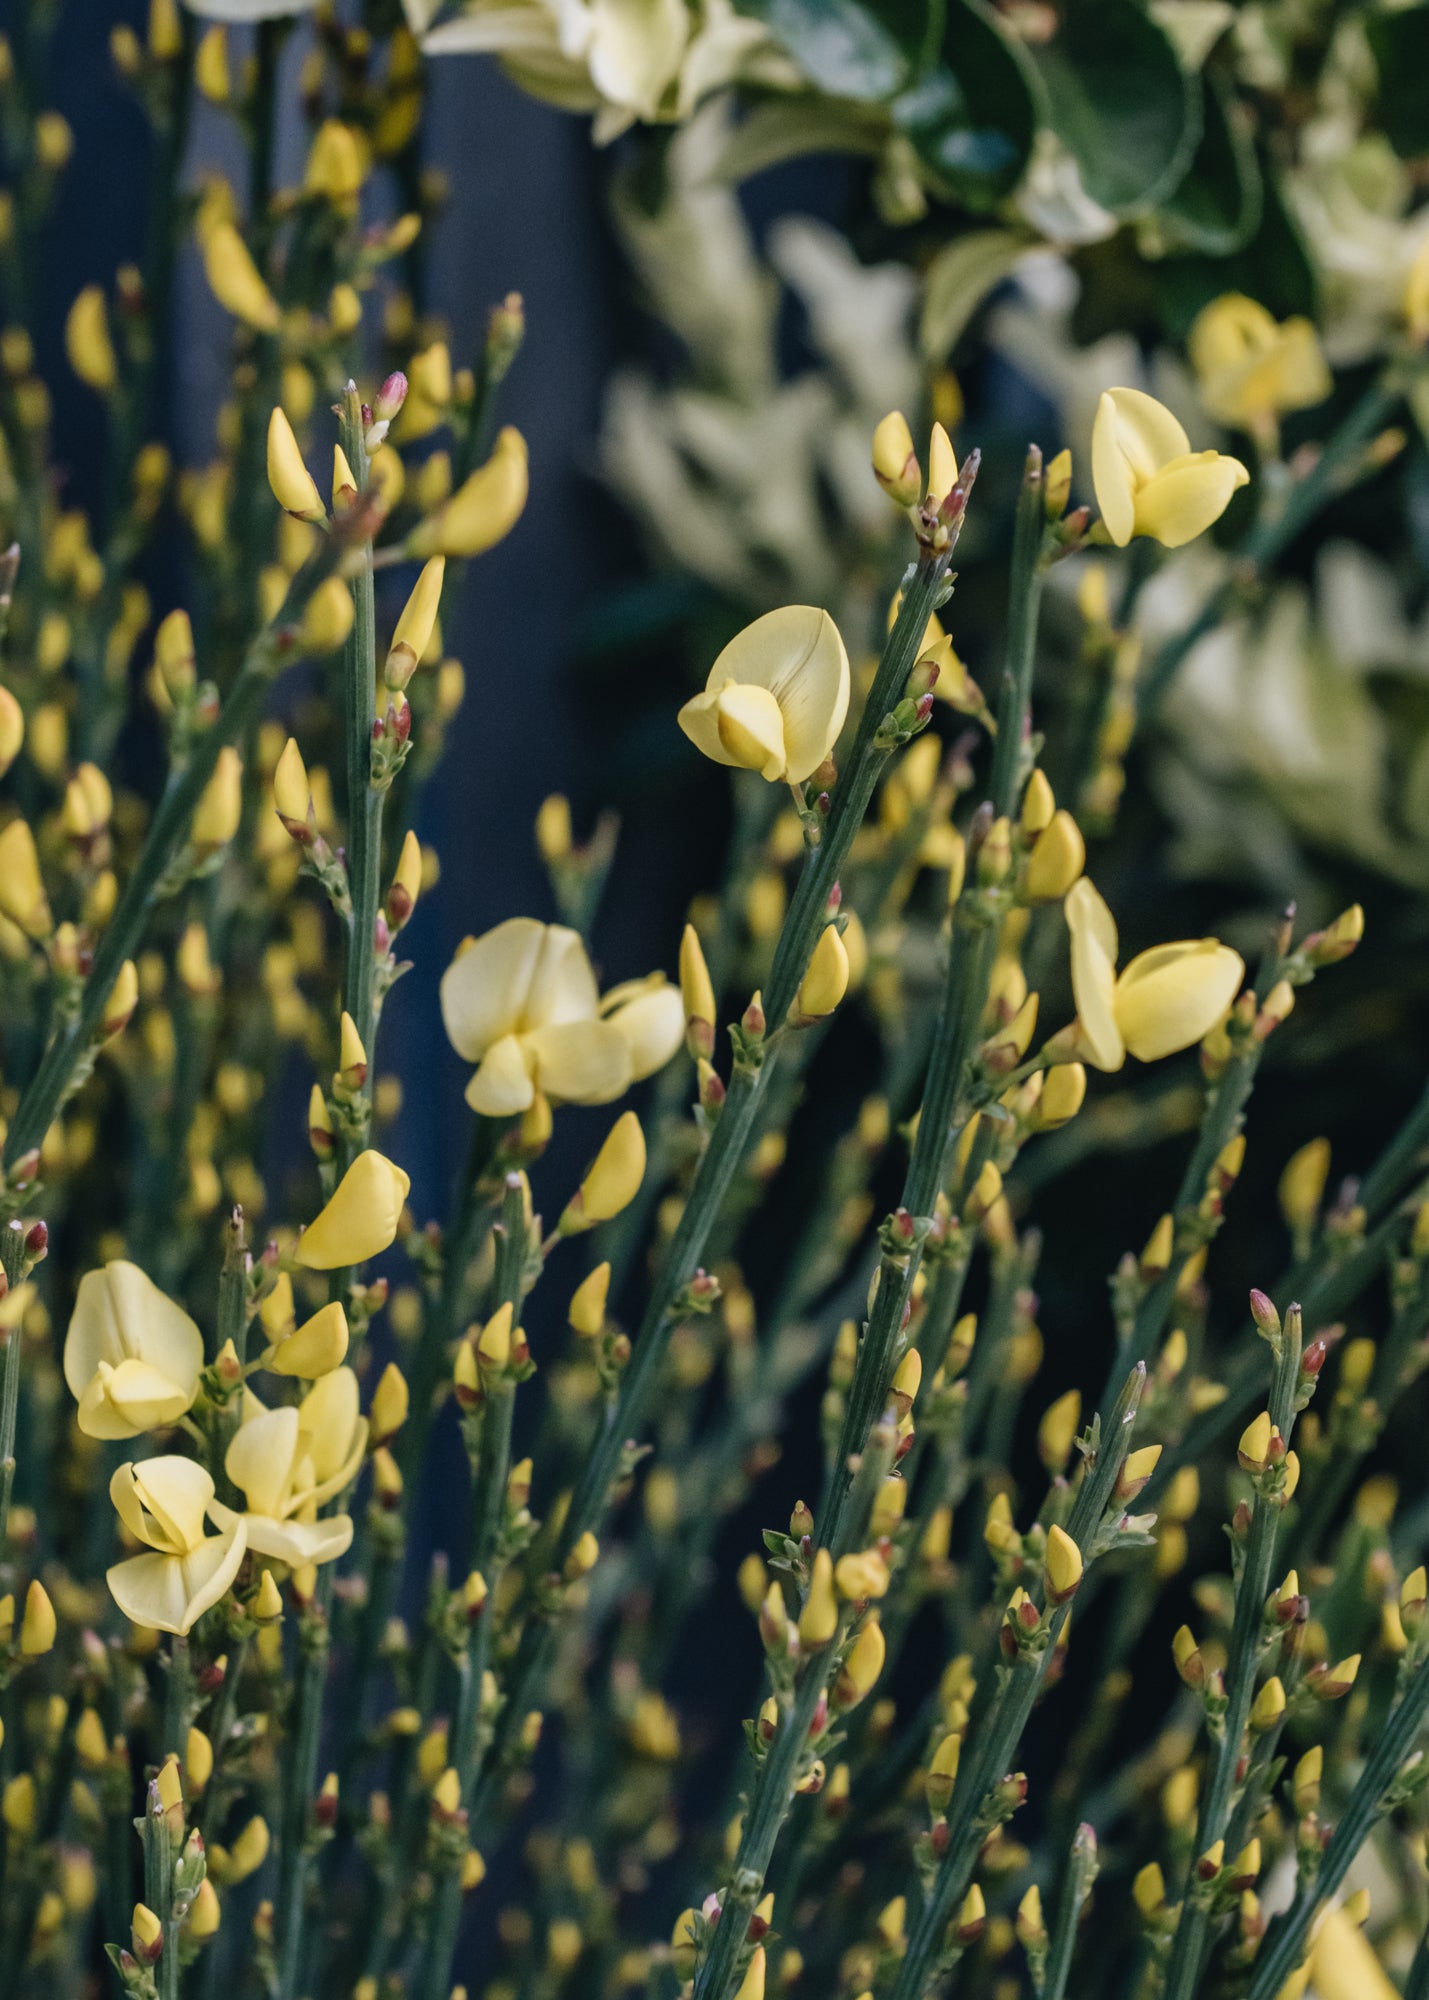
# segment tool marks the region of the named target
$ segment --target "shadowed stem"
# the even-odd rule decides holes
[[[1202,1856],[1227,1833],[1235,1794],[1237,1771],[1256,1688],[1258,1665],[1282,1506],[1281,1496],[1257,1491],[1235,1601],[1235,1611],[1225,1670],[1227,1704],[1198,1821],[1193,1857]],[[1211,1912],[1209,1896],[1199,1897],[1193,1880],[1187,1884],[1167,1969],[1164,2000],[1190,2000],[1200,1978]],[[1288,1445],[1294,1423],[1301,1354],[1301,1311],[1293,1304],[1285,1315],[1269,1404],[1271,1423]]]

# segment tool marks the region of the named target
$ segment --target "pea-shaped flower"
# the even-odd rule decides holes
[[[1205,408],[1219,423],[1262,432],[1279,413],[1312,407],[1330,395],[1332,380],[1314,324],[1302,315],[1278,322],[1264,306],[1241,293],[1227,293],[1205,305],[1192,325],[1187,347]]]
[[[367,1432],[356,1415],[356,1380],[353,1376],[350,1399],[340,1392],[328,1408],[309,1413],[309,1423],[303,1422],[306,1406],[265,1409],[252,1397],[245,1401],[244,1420],[228,1449],[224,1465],[229,1478],[245,1497],[245,1511],[239,1515],[214,1500],[209,1511],[217,1525],[229,1527],[241,1522],[251,1550],[294,1566],[326,1563],[344,1554],[352,1541],[352,1521],[348,1515],[318,1516],[318,1506],[340,1490],[344,1472],[350,1481],[360,1467]],[[319,1449],[329,1476],[320,1480],[314,1450],[316,1429],[325,1432]],[[350,1400],[352,1422],[345,1421],[341,1405]],[[361,1431],[355,1457],[351,1448]]]
[[[320,1213],[301,1235],[293,1254],[297,1263],[311,1269],[325,1270],[359,1264],[389,1248],[396,1235],[410,1183],[406,1173],[373,1148],[359,1154]]]
[[[187,1634],[197,1620],[223,1597],[235,1579],[248,1545],[243,1517],[234,1516],[219,1534],[208,1536],[204,1529],[205,1515],[214,1501],[214,1480],[196,1461],[173,1454],[119,1467],[110,1483],[110,1497],[125,1526],[136,1539],[148,1545],[145,1552],[113,1565],[107,1573],[108,1586],[120,1611],[136,1625],[180,1635]]]
[[[677,717],[684,732],[706,756],[721,764],[758,771],[766,780],[803,783],[830,754],[846,718],[850,695],[850,666],[839,631],[827,613],[815,607],[794,605],[777,609],[753,621],[722,650],[711,668],[705,691],[684,704]]]
[[[1242,983],[1245,967],[1240,955],[1214,938],[1174,942],[1142,952],[1117,974],[1118,934],[1112,914],[1088,877],[1082,876],[1067,894],[1064,905],[1071,938],[1071,969],[1082,1053],[1096,1067],[1108,1072],[1120,1069],[1128,1051],[1139,1060],[1151,1062],[1194,1045],[1224,1019]]]
[[[602,1001],[583,943],[575,930],[513,917],[461,949],[441,981],[440,1000],[448,1037],[460,1056],[479,1065],[466,1090],[467,1103],[481,1116],[513,1117],[531,1108],[538,1093],[555,1102],[597,1104],[610,1102],[670,1060],[684,1039],[685,1021],[679,990],[658,974],[613,988]]]
[[[78,1423],[84,1434],[99,1439],[127,1439],[176,1420],[193,1406],[203,1362],[203,1337],[196,1323],[136,1265],[117,1259],[82,1278],[65,1341],[63,1363],[66,1382],[78,1403]]]
[[[1171,412],[1144,391],[1115,387],[1102,393],[1094,422],[1092,445],[1093,484],[1102,519],[1113,542],[1124,547],[1134,535],[1146,535],[1169,548],[1177,548],[1199,536],[1221,516],[1235,490],[1249,482],[1249,474],[1240,461],[1212,450],[1192,452],[1185,430]]]

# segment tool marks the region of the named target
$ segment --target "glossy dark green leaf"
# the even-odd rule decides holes
[[[979,0],[950,0],[943,40],[943,60],[893,104],[894,119],[946,195],[976,209],[990,208],[1015,186],[1026,167],[1037,123],[1031,84],[1019,58]]]
[[[1087,193],[1117,215],[1143,215],[1167,200],[1189,168],[1201,130],[1198,80],[1184,73],[1169,38],[1135,0],[1078,0],[1064,11],[1055,36],[1032,53],[1045,89],[1047,116],[1051,126],[1077,160]]]
[[[941,13],[932,0],[739,0],[740,11],[763,22],[813,83],[831,95],[867,102],[888,100],[911,83],[929,54]]]
[[[1160,209],[1157,220],[1167,247],[1225,256],[1244,247],[1259,227],[1263,206],[1263,181],[1243,112],[1217,76],[1205,75],[1200,79],[1203,118],[1201,136],[1188,172]]]
[[[1408,158],[1429,153],[1429,6],[1417,6],[1370,16],[1365,28],[1377,65],[1379,81],[1378,114],[1385,133],[1397,153]]]
[[[1299,228],[1282,197],[1272,172],[1263,170],[1262,216],[1254,238],[1239,252],[1229,257],[1204,255],[1165,259],[1158,267],[1161,314],[1166,333],[1175,340],[1184,339],[1197,313],[1206,303],[1227,292],[1240,291],[1254,298],[1280,319],[1299,314],[1315,317],[1318,292],[1313,267]]]

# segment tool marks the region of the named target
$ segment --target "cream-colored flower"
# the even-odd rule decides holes
[[[1327,398],[1333,385],[1315,325],[1302,315],[1278,322],[1264,306],[1241,293],[1227,293],[1205,305],[1189,331],[1188,352],[1206,409],[1220,423],[1249,430],[1262,428],[1280,413],[1311,407]]]
[[[235,1516],[219,1535],[205,1535],[204,1519],[214,1500],[214,1484],[208,1473],[192,1459],[173,1454],[119,1467],[110,1483],[110,1497],[125,1526],[148,1550],[109,1568],[108,1586],[121,1612],[135,1625],[181,1635],[224,1596],[236,1577],[247,1547],[243,1518]]]
[[[358,1413],[358,1385],[353,1371],[343,1368],[326,1375],[300,1406],[266,1409],[250,1394],[245,1396],[244,1419],[227,1452],[224,1470],[247,1502],[241,1515],[214,1501],[208,1511],[221,1527],[242,1522],[251,1550],[295,1566],[329,1562],[344,1554],[352,1541],[352,1521],[348,1515],[318,1516],[318,1508],[349,1485],[362,1465],[368,1427]]]
[[[1143,951],[1117,974],[1118,935],[1113,915],[1087,876],[1075,882],[1063,903],[1071,937],[1071,972],[1082,1050],[1094,1066],[1105,1071],[1119,1070],[1128,1051],[1142,1061],[1153,1061],[1194,1045],[1224,1019],[1242,983],[1245,967],[1240,955],[1214,938],[1180,941]]]
[[[718,763],[757,771],[768,780],[803,783],[829,755],[846,718],[850,693],[850,668],[842,639],[832,619],[816,606],[785,606],[754,620],[723,649],[712,666],[704,692],[688,701],[679,712],[679,725],[699,750]]]
[[[1174,549],[1198,537],[1221,516],[1235,490],[1248,483],[1249,474],[1240,461],[1212,450],[1192,452],[1185,431],[1174,415],[1154,398],[1136,389],[1112,388],[1101,394],[1093,429],[1092,468],[1096,497],[1107,532],[1118,546],[1125,546],[1135,534],[1148,536]]]
[[[683,1039],[685,1024],[680,992],[659,974],[613,988],[602,1001],[583,943],[575,931],[524,917],[506,920],[460,951],[441,981],[441,1007],[448,1036],[460,1056],[479,1065],[466,1090],[466,1100],[481,1116],[515,1116],[532,1107],[538,1092],[553,1102],[608,1103],[670,1060]]]
[[[193,1404],[203,1363],[203,1337],[196,1323],[134,1264],[117,1259],[82,1278],[65,1340],[63,1365],[66,1382],[78,1403],[78,1423],[85,1435],[101,1439],[127,1439],[180,1418]]]

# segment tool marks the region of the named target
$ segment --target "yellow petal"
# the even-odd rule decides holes
[[[621,1031],[610,1021],[584,1019],[541,1028],[522,1037],[522,1050],[534,1068],[536,1085],[552,1101],[592,1104],[609,1102],[623,1094],[633,1081],[631,1049]]]
[[[300,1238],[293,1256],[306,1268],[326,1270],[364,1262],[386,1250],[394,1240],[410,1184],[408,1175],[378,1152],[370,1148],[358,1156],[321,1212]]]
[[[359,1386],[353,1369],[344,1366],[319,1379],[299,1406],[300,1450],[310,1458],[316,1483],[310,1498],[315,1505],[322,1505],[350,1484],[361,1464],[367,1442],[368,1424],[360,1414]]]
[[[333,1301],[322,1308],[299,1328],[280,1341],[265,1357],[264,1365],[273,1372],[305,1379],[315,1379],[341,1364],[349,1349],[349,1327],[341,1302]]]
[[[137,1538],[166,1553],[183,1554],[195,1547],[202,1538],[204,1513],[213,1497],[213,1481],[207,1472],[193,1460],[174,1453],[118,1467],[110,1482],[110,1497],[122,1519]]]
[[[1378,1958],[1360,1930],[1340,1908],[1326,1910],[1311,1956],[1312,1979],[1320,2000],[1396,2000],[1397,1989],[1385,1973]]]
[[[544,944],[546,927],[534,919],[517,917],[501,923],[461,951],[444,974],[440,988],[440,1004],[448,1038],[459,1055],[472,1063],[480,1060],[494,1041],[520,1029],[537,963]]]
[[[79,1402],[79,1428],[92,1437],[111,1439],[128,1438],[177,1420],[193,1405],[195,1387],[176,1385],[162,1372],[146,1361],[125,1360],[115,1369],[103,1363]]]
[[[298,1409],[288,1406],[267,1411],[243,1423],[232,1439],[225,1458],[225,1470],[230,1480],[244,1494],[249,1512],[276,1516],[283,1513],[299,1449],[300,1423]]]
[[[1155,474],[1136,494],[1134,507],[1135,531],[1152,537],[1168,548],[1178,548],[1196,538],[1220,518],[1235,491],[1248,482],[1249,474],[1239,460],[1213,452],[1187,455]]]
[[[421,523],[408,539],[407,548],[412,556],[426,557],[440,553],[456,557],[470,557],[483,553],[505,537],[519,520],[529,494],[528,450],[520,433],[509,425],[500,432],[489,460],[476,470],[430,519]]]
[[[598,1010],[598,986],[580,934],[562,925],[548,925],[544,935],[521,1016],[521,1029],[527,1030],[593,1018]]]
[[[1237,994],[1245,974],[1241,955],[1212,938],[1168,944],[1140,954],[1130,962],[1115,983],[1114,1007],[1117,1025],[1129,1051],[1140,1060],[1152,1061],[1194,1045],[1223,1020]]]
[[[615,1122],[577,1192],[561,1218],[560,1229],[565,1235],[615,1217],[633,1200],[643,1180],[646,1163],[646,1148],[642,1129],[635,1113],[627,1111]]]
[[[522,1041],[515,1034],[507,1034],[491,1045],[466,1088],[465,1097],[468,1104],[478,1115],[496,1118],[515,1116],[530,1108],[535,1099],[535,1086],[531,1069]]]
[[[113,1566],[107,1573],[107,1583],[119,1609],[135,1625],[185,1635],[200,1616],[220,1600],[232,1584],[246,1552],[246,1534],[241,1519],[224,1533],[204,1539],[199,1546],[184,1556],[145,1553]]]
[[[1116,927],[1110,911],[1088,877],[1081,876],[1068,893],[1063,906],[1070,934],[1072,983],[1082,1041],[1089,1059],[1097,1067],[1109,1072],[1120,1069],[1126,1053],[1115,1010],[1115,958],[1118,947]]]
[[[605,1018],[624,1040],[630,1060],[632,1082],[638,1082],[658,1071],[673,1057],[683,1042],[685,1030],[685,1012],[680,989],[663,981],[608,1013]]]
[[[719,689],[716,705],[716,720],[720,741],[733,764],[756,772],[771,782],[784,777],[787,767],[784,720],[777,698],[765,687],[730,682]]]

